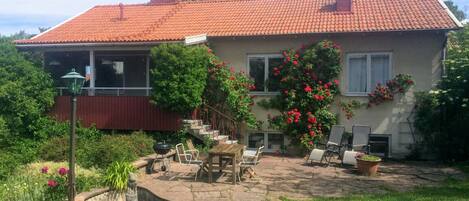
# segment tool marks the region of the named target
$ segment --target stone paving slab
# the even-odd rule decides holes
[[[143,186],[162,198],[169,200],[192,200],[196,201],[225,200],[229,201],[238,200],[246,201],[253,200],[278,200],[281,195],[294,199],[306,199],[316,196],[337,197],[355,193],[384,193],[390,191],[404,191],[412,189],[418,186],[429,185],[436,185],[448,178],[464,178],[465,174],[455,169],[431,163],[409,163],[383,162],[379,175],[375,177],[359,176],[354,167],[346,167],[334,166],[324,167],[316,165],[305,164],[303,158],[292,158],[269,156],[264,156],[259,165],[255,168],[257,176],[249,179],[246,174],[238,185],[231,185],[231,172],[214,173],[216,182],[209,184],[206,174],[194,181],[195,172],[196,168],[182,165],[173,161],[170,171],[166,173],[140,174],[138,181],[139,185]]]

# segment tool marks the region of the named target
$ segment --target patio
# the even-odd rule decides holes
[[[231,173],[214,174],[214,183],[209,184],[207,173],[194,182],[194,173],[189,166],[183,166],[176,162],[172,162],[170,172],[166,174],[160,172],[149,175],[144,173],[139,174],[138,184],[150,190],[161,198],[172,200],[262,200],[278,200],[280,196],[296,199],[305,199],[317,196],[336,197],[356,193],[384,193],[390,191],[405,191],[421,185],[436,185],[448,178],[460,179],[464,177],[463,173],[455,169],[428,162],[388,162],[382,163],[379,176],[375,177],[358,176],[352,167],[325,167],[305,165],[303,158],[282,157],[266,155],[262,157],[260,164],[256,168],[257,177],[249,179],[245,174],[242,181],[239,185],[232,185]]]

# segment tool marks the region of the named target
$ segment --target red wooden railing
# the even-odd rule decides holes
[[[77,104],[77,117],[81,124],[85,126],[95,125],[99,129],[124,130],[166,131],[176,131],[180,128],[181,122],[180,116],[175,113],[164,111],[153,105],[149,102],[149,97],[143,96],[79,96]],[[56,98],[56,102],[49,115],[53,116],[59,120],[68,120],[70,115],[70,96],[59,96]]]
[[[220,135],[229,135],[231,140],[236,140],[238,137],[240,131],[239,130],[239,123],[227,114],[222,112],[219,110],[211,106],[205,104],[196,112],[197,118],[198,118],[202,119],[205,125],[206,124],[211,125],[212,129],[220,131]]]

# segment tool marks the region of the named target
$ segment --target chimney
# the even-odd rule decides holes
[[[351,12],[352,10],[352,0],[336,0],[336,11],[341,12]]]
[[[177,3],[177,0],[150,0],[149,5],[153,5],[164,4],[173,4]]]
[[[119,16],[119,20],[124,20],[124,6],[121,2],[119,5],[120,15]]]

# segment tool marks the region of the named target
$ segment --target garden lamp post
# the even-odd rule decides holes
[[[75,69],[72,69],[72,71],[61,77],[64,81],[71,95],[71,115],[70,122],[71,126],[70,133],[70,139],[69,162],[68,183],[69,187],[68,196],[69,201],[73,201],[75,197],[75,155],[76,133],[76,104],[77,100],[76,96],[81,93],[81,90],[85,80],[85,77],[81,76],[79,73],[75,72]]]

